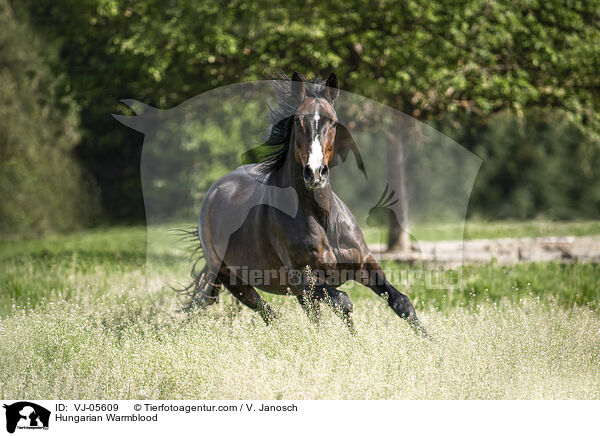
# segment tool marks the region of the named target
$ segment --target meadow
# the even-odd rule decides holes
[[[243,399],[600,399],[600,318],[597,310],[600,293],[600,267],[596,264],[533,263],[510,266],[488,265],[464,267],[462,286],[449,292],[430,290],[418,285],[407,290],[425,324],[436,339],[432,342],[416,336],[388,307],[366,288],[345,285],[353,300],[357,334],[352,336],[330,310],[324,310],[320,327],[309,322],[294,298],[268,297],[283,315],[271,326],[265,326],[259,317],[224,294],[220,303],[205,310],[181,311],[188,300],[165,286],[165,282],[186,280],[188,265],[166,255],[158,266],[146,271],[145,227],[117,227],[1,244],[0,255],[0,397],[5,398],[88,399]],[[482,223],[474,222],[467,225],[466,237],[581,235],[600,233],[600,225],[594,222],[574,223],[524,222]]]

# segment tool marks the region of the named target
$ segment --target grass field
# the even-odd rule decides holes
[[[179,312],[186,299],[175,294],[163,283],[186,279],[187,264],[166,259],[159,266],[145,273],[145,231],[144,227],[102,229],[35,240],[4,243],[0,251],[0,358],[1,398],[99,399],[103,398],[276,399],[346,398],[351,399],[420,398],[436,399],[451,398],[600,398],[600,318],[597,310],[600,293],[600,268],[594,264],[537,263],[503,267],[496,265],[464,267],[462,288],[450,292],[430,291],[417,284],[409,292],[425,324],[437,339],[433,343],[419,338],[368,290],[355,286],[346,287],[354,301],[358,334],[352,337],[328,309],[320,329],[310,324],[295,301],[285,297],[271,298],[284,316],[268,328],[258,316],[225,296],[219,305],[189,313]],[[470,223],[467,235],[489,236],[537,236],[600,233],[597,223]]]
[[[503,221],[493,222],[476,220],[466,222],[463,233],[463,223],[449,224],[415,224],[412,228],[419,236],[420,240],[427,241],[450,240],[455,239],[457,235],[463,234],[463,239],[511,238],[559,236],[579,236],[600,235],[600,221],[587,221],[557,222],[541,220],[523,221]],[[385,231],[380,233],[379,229],[368,228],[363,232],[369,243],[379,243],[381,238],[385,241],[387,235]]]

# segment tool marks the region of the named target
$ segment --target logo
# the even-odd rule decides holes
[[[22,401],[24,402],[17,402],[10,405],[2,405],[6,410],[6,428],[9,433],[14,433],[16,429],[48,429],[50,416],[51,412],[45,408],[34,403]]]

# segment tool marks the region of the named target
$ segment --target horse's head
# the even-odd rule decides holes
[[[302,172],[306,188],[310,190],[321,189],[327,185],[329,178],[329,165],[334,153],[334,147],[336,135],[337,115],[333,105],[334,99],[339,95],[338,80],[334,73],[330,74],[323,87],[310,88],[310,92],[307,92],[306,80],[297,72],[292,75],[292,93],[301,103],[296,112],[294,118],[293,134],[291,138],[295,159],[303,168]]]
[[[277,171],[290,159],[293,164],[297,164],[307,189],[317,190],[325,187],[329,180],[329,170],[340,162],[345,162],[351,151],[355,157],[357,166],[367,178],[366,170],[356,143],[347,128],[339,122],[333,101],[340,95],[336,74],[331,73],[325,82],[319,79],[309,82],[297,72],[292,75],[291,80],[274,81],[273,89],[277,98],[277,105],[271,107],[271,126],[266,142],[243,153],[240,160],[245,164],[262,164],[259,168],[262,173],[267,174]]]

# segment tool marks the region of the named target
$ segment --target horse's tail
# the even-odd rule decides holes
[[[219,301],[219,294],[222,287],[214,273],[210,272],[206,264],[203,264],[204,256],[203,249],[200,241],[198,227],[184,229],[178,229],[177,232],[180,236],[181,241],[190,245],[190,250],[189,261],[191,265],[190,273],[191,281],[187,286],[179,289],[173,288],[174,291],[181,294],[185,294],[191,297],[190,303],[185,309],[190,309],[196,306],[205,307]]]

